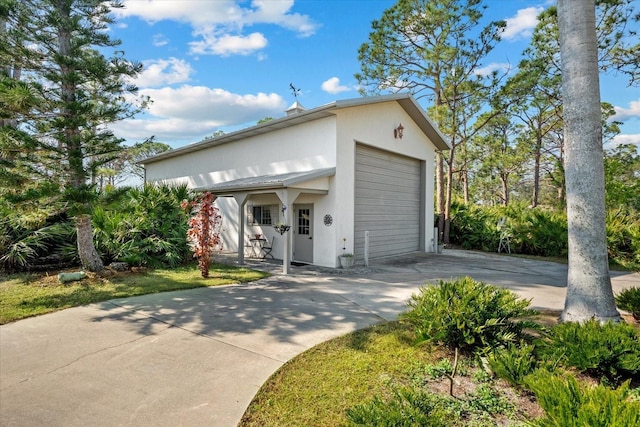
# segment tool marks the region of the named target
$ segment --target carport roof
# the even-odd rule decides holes
[[[272,190],[285,188],[295,186],[315,179],[327,177],[335,175],[336,167],[327,168],[277,174],[241,178],[233,180],[195,188],[195,191],[209,191],[214,193],[219,196],[233,193],[251,191]],[[324,187],[316,190],[327,191]]]

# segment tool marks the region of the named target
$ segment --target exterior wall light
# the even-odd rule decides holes
[[[400,123],[397,128],[394,129],[394,138],[398,139],[402,139],[403,135],[403,132],[404,128],[401,123]]]

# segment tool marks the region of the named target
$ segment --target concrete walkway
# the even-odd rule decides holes
[[[534,307],[561,311],[565,296],[566,265],[459,251],[447,251],[442,255],[425,254],[390,259],[370,267],[348,271],[296,266],[290,276],[276,275],[250,284],[198,289],[114,300],[27,319],[0,327],[0,426],[235,426],[258,389],[283,363],[320,342],[384,320],[394,319],[403,310],[410,295],[426,282],[465,275],[510,288],[532,301]],[[613,273],[614,292],[640,284],[640,275],[636,273]],[[252,266],[276,272],[281,268],[274,264],[256,263]]]

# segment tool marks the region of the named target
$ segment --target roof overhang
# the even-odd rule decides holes
[[[246,192],[257,193],[264,193],[286,188],[300,188],[309,193],[320,194],[328,194],[328,178],[335,175],[336,168],[325,168],[306,171],[302,171],[242,178],[195,188],[194,190],[199,192],[204,191],[208,191],[213,193],[218,196],[230,196],[236,193]]]
[[[336,110],[386,102],[396,101],[407,113],[439,151],[452,149],[450,144],[411,94],[405,93],[398,93],[389,95],[356,98],[336,101],[319,107],[276,119],[234,132],[208,139],[176,149],[164,152],[138,162],[138,164],[149,164],[216,146],[290,127],[315,120],[333,116]]]

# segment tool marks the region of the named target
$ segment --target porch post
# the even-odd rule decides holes
[[[283,250],[283,274],[288,275],[290,272],[290,263],[291,241],[291,235],[294,231],[290,228],[289,232],[285,232],[283,236],[284,245]],[[290,217],[291,217],[290,213],[291,209],[290,210],[288,192],[289,191],[285,190],[278,193],[280,199],[284,208],[286,208],[283,214],[283,222],[286,224],[291,225]]]
[[[236,201],[238,205],[238,231],[237,242],[238,246],[237,250],[238,258],[238,264],[243,266],[244,262],[244,245],[245,223],[245,205],[247,201],[248,195],[247,193],[238,193],[233,196]]]
[[[286,207],[283,217],[283,222],[286,224],[291,226],[290,230],[283,235],[284,244],[283,253],[283,274],[289,274],[290,270],[291,256],[293,244],[293,235],[295,231],[295,226],[293,216],[293,204],[302,191],[298,190],[285,188],[286,189],[276,191],[276,193],[284,207]]]

